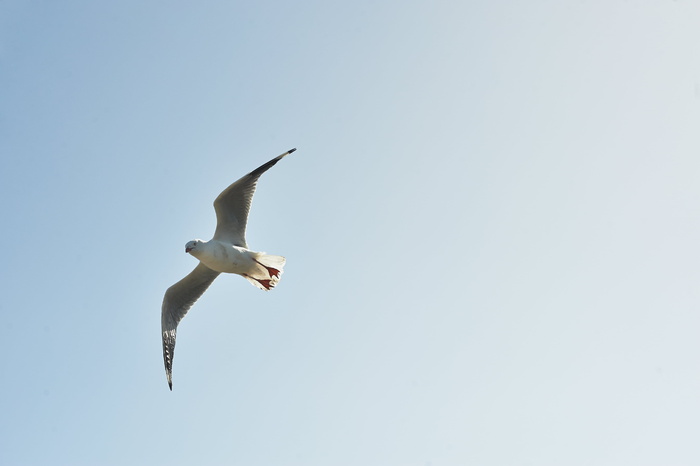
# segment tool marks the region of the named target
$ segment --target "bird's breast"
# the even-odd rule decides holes
[[[253,262],[251,257],[247,250],[233,245],[224,243],[211,241],[199,259],[208,267],[215,271],[223,273],[235,273],[240,274],[246,272]]]

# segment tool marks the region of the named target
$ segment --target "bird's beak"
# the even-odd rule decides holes
[[[188,253],[194,248],[188,247],[186,247],[185,250],[186,253]]]

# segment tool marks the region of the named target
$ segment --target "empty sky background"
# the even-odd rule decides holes
[[[4,465],[290,465],[294,466],[591,465],[700,465],[700,214],[700,4],[690,0],[650,0],[178,2],[125,0],[120,2],[3,0],[0,4],[0,192],[2,203],[0,358],[0,462]],[[247,229],[250,248],[287,256],[286,272],[278,288],[266,294],[237,276],[221,276],[180,324],[174,364],[174,392],[168,391],[161,353],[160,308],[164,290],[196,266],[183,245],[193,238],[209,239],[216,225],[212,201],[226,185],[292,146],[299,150],[262,176]]]

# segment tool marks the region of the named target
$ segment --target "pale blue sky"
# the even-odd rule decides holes
[[[303,466],[700,465],[700,214],[700,4],[688,0],[478,1],[121,2],[4,0],[0,5],[0,194],[4,208],[0,348],[0,463],[4,465],[284,465]],[[182,250],[189,239],[211,237],[216,222],[211,202],[233,180],[293,146],[299,148],[262,177],[247,230],[250,247],[288,257],[285,275],[276,290],[265,294],[238,276],[221,276],[181,323],[174,366],[174,392],[168,391],[161,354],[160,306],[164,290],[191,270],[196,261]]]

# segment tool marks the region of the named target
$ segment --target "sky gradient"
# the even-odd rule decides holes
[[[0,3],[0,195],[3,201],[2,320],[0,324],[0,463],[4,465],[262,465],[309,466],[700,465],[700,243],[700,28],[700,5],[690,1],[465,1],[117,2],[6,0]],[[220,276],[179,325],[171,394],[163,370],[159,311],[164,292],[197,264],[183,249],[191,238],[210,239],[216,225],[212,201],[229,183],[291,147],[299,149],[261,177],[246,232],[250,248],[287,256],[284,279],[268,294],[236,276]]]

